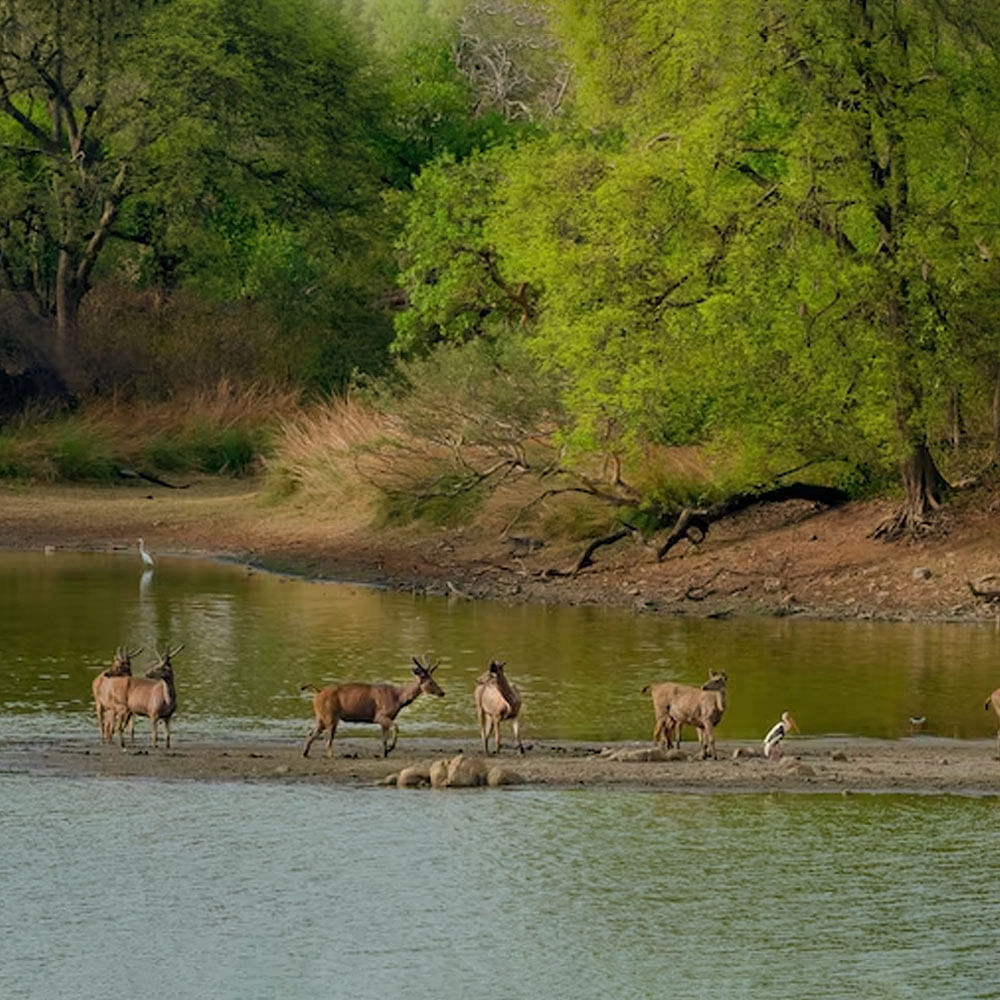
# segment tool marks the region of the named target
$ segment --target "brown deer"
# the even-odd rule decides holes
[[[984,707],[987,711],[992,708],[1000,720],[1000,687],[992,692],[986,700]],[[997,744],[998,758],[1000,758],[1000,728],[998,728],[997,735]]]
[[[491,661],[488,671],[478,677],[474,693],[478,721],[485,754],[489,752],[489,737],[491,730],[494,735],[494,752],[499,753],[501,745],[500,726],[501,720],[508,720],[512,722],[513,735],[520,753],[524,754],[524,748],[520,738],[519,729],[520,725],[519,714],[523,702],[519,690],[506,679],[504,662]]]
[[[128,684],[128,678],[132,675],[131,658],[142,652],[141,648],[131,651],[119,645],[114,654],[112,665],[99,673],[92,682],[92,691],[101,742],[110,742],[119,723],[119,717],[126,713],[126,695]]]
[[[170,721],[176,709],[176,695],[171,659],[184,648],[182,643],[173,649],[168,648],[158,655],[159,661],[145,673],[145,677],[130,677],[128,681],[126,704],[127,714],[119,726],[120,742],[124,748],[124,729],[127,721],[130,743],[134,744],[135,716],[140,715],[150,719],[151,729],[151,747],[156,748],[158,740],[158,723],[163,720],[166,737],[166,749],[170,748]]]
[[[670,682],[653,683],[645,686],[641,691],[652,694],[655,720],[653,741],[663,740],[669,750],[673,731],[677,729],[677,744],[680,745],[680,731],[683,725],[693,725],[699,729],[700,757],[716,756],[714,729],[720,722],[726,707],[727,674],[711,671],[709,680],[701,688]]]
[[[404,685],[394,685],[386,683],[350,683],[329,685],[320,689],[310,684],[303,685],[301,689],[315,692],[312,701],[315,723],[306,740],[302,755],[306,757],[314,740],[325,730],[326,757],[333,757],[333,740],[339,722],[375,723],[381,727],[383,756],[387,757],[396,744],[398,737],[398,726],[394,720],[401,709],[412,703],[422,693],[442,697],[446,693],[431,676],[439,664],[425,666],[417,657],[412,657],[414,678]]]

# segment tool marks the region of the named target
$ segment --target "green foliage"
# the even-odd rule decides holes
[[[447,155],[416,177],[412,194],[402,202],[403,227],[398,246],[401,262],[400,283],[407,292],[408,308],[397,316],[394,348],[405,355],[425,352],[438,344],[462,344],[479,337],[495,338],[513,329],[531,309],[530,290],[507,279],[503,260],[486,233],[487,219],[502,213],[501,190],[508,150],[495,149],[459,162]]]
[[[244,476],[255,470],[260,457],[267,450],[269,435],[264,428],[238,426],[218,427],[208,421],[198,421],[182,429],[167,432],[152,439],[143,449],[144,456],[152,466],[167,472],[188,471],[236,477]]]
[[[804,462],[835,461],[860,470],[886,469],[930,433],[953,386],[968,379],[967,351],[977,338],[982,359],[1000,357],[993,321],[984,332],[982,305],[997,286],[983,265],[1000,198],[993,141],[1000,128],[997,13],[982,3],[961,15],[937,4],[869,5],[813,0],[779,12],[772,5],[615,0],[600,7],[566,0],[554,5],[557,27],[576,64],[582,123],[602,131],[622,131],[618,146],[564,137],[520,146],[507,160],[482,228],[510,283],[523,282],[538,294],[537,320],[526,333],[540,363],[566,375],[573,442],[587,448],[712,439],[743,454],[746,476],[758,479]]]

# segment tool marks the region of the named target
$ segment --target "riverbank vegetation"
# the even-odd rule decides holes
[[[762,498],[824,503],[891,493],[900,505],[876,530],[887,539],[925,531],[956,485],[977,479],[1000,457],[1000,338],[996,325],[1000,180],[994,168],[1000,131],[1000,14],[988,3],[809,1],[794,4],[616,0],[597,7],[575,0],[338,0],[306,2],[0,0],[0,475],[27,480],[265,471],[273,500],[349,506],[371,524],[480,522],[501,533],[550,533],[602,542],[666,531],[661,557],[674,539],[701,539],[713,521]]]

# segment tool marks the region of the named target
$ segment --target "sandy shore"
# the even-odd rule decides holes
[[[702,614],[810,614],[821,617],[979,620],[996,615],[996,608],[970,601],[966,578],[1000,567],[1000,535],[995,516],[920,544],[891,547],[865,540],[863,526],[878,510],[834,511],[770,529],[758,520],[728,534],[720,530],[699,549],[658,564],[625,549],[576,577],[549,577],[543,568],[560,557],[546,548],[528,558],[505,551],[502,542],[457,531],[410,537],[345,532],[334,512],[291,506],[274,509],[262,504],[252,483],[210,480],[183,491],[120,487],[0,487],[0,547],[40,550],[49,545],[67,549],[109,551],[133,548],[139,534],[154,551],[228,558],[318,578],[342,578],[506,600],[615,604],[633,607],[639,613]],[[788,791],[1000,794],[1000,768],[995,741],[952,741],[920,737],[895,741],[803,738],[790,741],[784,762],[732,758],[738,744],[719,740],[719,760],[621,761],[601,755],[601,745],[535,742],[523,757],[503,753],[502,763],[516,770],[524,783],[564,787],[619,785],[668,791]],[[86,739],[21,744],[0,738],[0,773],[47,775],[372,784],[407,765],[480,752],[477,742],[404,739],[388,760],[380,758],[377,740],[339,738],[336,759],[302,758],[298,741],[259,744],[186,742],[180,725],[171,751],[123,751]],[[709,584],[719,588],[724,569],[738,584],[701,599]],[[652,744],[634,743],[610,749],[643,752]]]
[[[691,743],[676,760],[613,760],[615,754],[642,755],[651,745],[639,743],[611,745],[535,742],[523,756],[508,750],[488,760],[516,773],[519,784],[565,788],[614,786],[669,792],[729,792],[898,793],[1000,795],[1000,767],[994,741],[960,741],[925,738],[890,741],[826,738],[791,740],[781,762],[732,756],[739,745],[719,741],[719,761],[700,761],[693,758]],[[458,753],[474,758],[482,756],[473,741],[404,739],[388,759],[382,757],[376,739],[339,739],[334,759],[328,759],[314,748],[314,757],[302,758],[300,744],[290,742],[188,743],[179,735],[170,750],[140,746],[126,750],[81,739],[40,744],[0,742],[0,774],[205,781],[310,782],[342,785],[373,785],[406,767],[454,757]]]

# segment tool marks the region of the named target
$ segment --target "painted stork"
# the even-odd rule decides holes
[[[787,733],[792,730],[799,731],[799,727],[787,711],[782,713],[781,719],[768,731],[763,741],[763,751],[764,757],[778,759],[781,755],[781,743]]]

